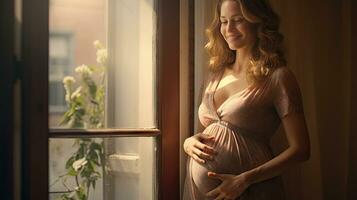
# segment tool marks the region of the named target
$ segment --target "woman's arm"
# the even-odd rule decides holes
[[[281,174],[284,170],[301,162],[308,160],[310,157],[310,144],[308,131],[306,125],[305,118],[303,113],[293,113],[288,115],[282,119],[282,123],[285,131],[289,146],[287,149],[271,160],[253,169],[246,172],[242,173],[249,185],[269,179]]]

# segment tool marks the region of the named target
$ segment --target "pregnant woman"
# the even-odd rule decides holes
[[[184,150],[189,155],[183,200],[203,200],[208,199],[223,200],[277,200],[284,199],[284,192],[280,175],[287,168],[298,164],[308,159],[310,155],[310,143],[303,110],[302,99],[298,83],[292,71],[287,68],[285,59],[281,48],[283,37],[279,31],[279,18],[265,0],[220,0],[217,5],[215,18],[207,32],[209,41],[206,47],[210,56],[210,74],[202,91],[202,101],[199,107],[198,115],[201,124],[198,133],[184,141]],[[282,123],[289,146],[286,150],[274,157],[269,143],[271,138]]]

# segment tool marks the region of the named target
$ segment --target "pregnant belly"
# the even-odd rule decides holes
[[[270,155],[265,147],[253,140],[242,136],[234,132],[233,130],[221,123],[217,122],[210,125],[204,130],[203,134],[215,136],[215,141],[207,145],[214,147],[218,152],[213,161],[206,160],[206,163],[202,164],[195,161],[196,160],[191,159],[191,174],[194,182],[200,192],[204,194],[217,187],[222,181],[208,177],[207,173],[210,171],[217,173],[229,174],[233,174],[237,175],[254,167],[270,159]]]
[[[191,170],[192,177],[196,185],[200,192],[204,194],[210,191],[218,186],[221,182],[220,180],[214,179],[207,176],[207,173],[210,171],[217,173],[232,174],[238,174],[244,170],[243,161],[239,151],[240,151],[236,136],[232,130],[217,123],[214,123],[207,127],[203,133],[204,134],[212,136],[213,134],[215,137],[215,141],[208,145],[213,147],[219,153],[215,156],[213,161],[206,160],[206,163],[203,164],[199,163],[192,159]]]

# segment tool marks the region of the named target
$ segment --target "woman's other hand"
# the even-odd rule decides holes
[[[250,185],[247,180],[244,174],[237,175],[227,174],[219,174],[212,172],[208,172],[208,177],[216,179],[223,181],[222,182],[219,186],[207,193],[205,194],[209,197],[213,197],[216,200],[233,200],[238,198]]]
[[[215,155],[218,153],[210,146],[206,144],[214,141],[214,136],[207,136],[201,133],[198,133],[194,135],[186,139],[183,145],[184,147],[184,151],[191,157],[196,161],[200,163],[205,163],[207,159],[208,160],[213,160]]]

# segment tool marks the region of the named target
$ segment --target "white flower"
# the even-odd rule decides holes
[[[75,72],[79,73],[83,75],[90,75],[92,74],[92,70],[86,65],[83,64],[75,68]]]
[[[99,40],[95,40],[93,43],[93,45],[94,45],[96,49],[100,49],[104,48],[102,44],[101,44]]]
[[[67,76],[63,78],[63,84],[66,85],[70,86],[71,85],[74,83],[75,83],[75,81],[74,77],[70,76]]]
[[[66,93],[65,98],[66,102],[70,103],[70,99],[71,101],[69,93],[67,91],[67,95]]]
[[[66,76],[65,78],[64,76],[63,82],[66,93],[65,98],[66,102],[68,102],[69,103],[71,99],[70,96],[72,88],[73,83],[75,83],[75,81],[74,77],[70,76]]]
[[[74,162],[73,162],[72,166],[76,172],[77,171],[83,166],[86,165],[87,161],[85,157],[82,157],[84,158],[78,160]]]
[[[96,58],[97,63],[105,65],[107,61],[108,54],[107,53],[107,49],[98,49],[96,53],[97,59]]]
[[[73,99],[77,98],[81,96],[81,93],[80,93],[82,89],[81,85],[80,87],[79,87],[72,93],[71,98],[72,99]]]

